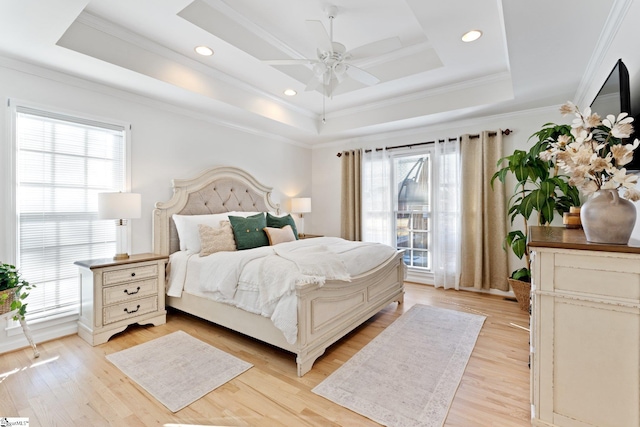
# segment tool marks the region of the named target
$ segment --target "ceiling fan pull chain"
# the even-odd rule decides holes
[[[325,124],[326,122],[325,102],[326,97],[323,96],[322,100],[323,102],[323,111],[322,120],[322,124]]]

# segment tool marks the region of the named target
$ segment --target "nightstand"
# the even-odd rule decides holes
[[[298,235],[299,239],[306,239],[311,238],[324,237],[323,235],[307,234],[300,234]]]
[[[160,254],[133,254],[127,260],[99,259],[76,261],[74,264],[79,266],[80,274],[81,305],[78,326],[78,335],[93,346],[107,342],[111,336],[126,329],[131,324],[152,324],[156,326],[166,323],[166,316],[164,292],[165,288],[165,267],[168,257]]]

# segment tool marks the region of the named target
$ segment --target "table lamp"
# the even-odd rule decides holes
[[[291,198],[291,213],[298,213],[299,217],[295,219],[296,221],[296,225],[299,235],[304,235],[304,221],[303,214],[311,212],[311,198]]]
[[[116,192],[112,193],[98,193],[98,215],[99,219],[112,219],[116,220],[116,254],[113,260],[122,260],[130,258],[127,252],[127,220],[141,218],[141,195],[137,193],[131,193]]]

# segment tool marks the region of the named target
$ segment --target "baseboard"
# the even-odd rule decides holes
[[[41,343],[64,337],[65,336],[76,334],[78,332],[77,315],[75,318],[62,322],[52,322],[55,324],[47,325],[45,321],[40,323],[34,328],[30,327],[31,332],[36,346]],[[0,354],[17,350],[30,346],[20,327],[7,329],[6,325],[3,329],[4,335],[0,340]],[[16,329],[21,332],[17,333]]]

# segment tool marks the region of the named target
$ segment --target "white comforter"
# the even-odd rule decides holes
[[[347,286],[351,277],[364,273],[393,256],[396,252],[394,248],[376,243],[353,242],[333,237],[322,237],[233,252],[220,252],[204,257],[182,251],[171,254],[167,295],[180,298],[183,291],[233,305],[254,313],[269,317],[282,332],[289,343],[295,343],[297,336],[297,311],[295,289],[296,284],[316,283],[322,285],[327,280],[342,280]]]

